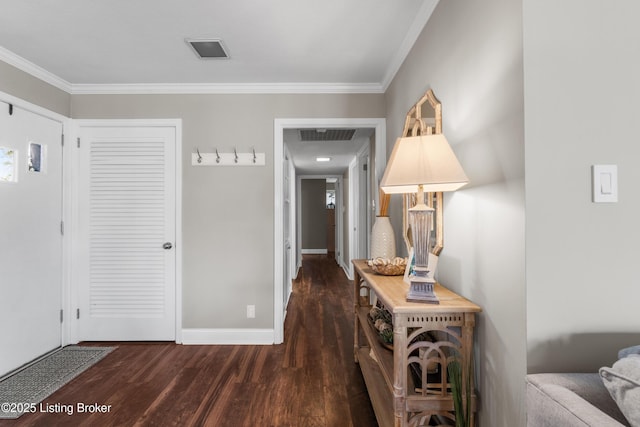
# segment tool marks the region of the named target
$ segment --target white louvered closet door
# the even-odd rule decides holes
[[[81,255],[83,268],[79,285],[79,332],[81,340],[175,340],[175,224],[175,127],[80,127],[80,191],[79,229],[83,248]]]

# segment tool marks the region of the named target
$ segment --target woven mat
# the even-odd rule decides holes
[[[26,367],[0,382],[0,419],[16,419],[28,410],[28,403],[38,406],[40,402],[110,353],[116,347],[97,347],[67,346]],[[24,410],[23,406],[27,406]]]

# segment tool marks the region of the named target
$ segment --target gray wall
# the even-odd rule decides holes
[[[443,284],[480,305],[483,309],[477,320],[476,363],[480,394],[479,425],[495,427],[525,426],[524,376],[526,372],[525,254],[524,141],[522,30],[522,2],[501,0],[447,0],[439,2],[432,16],[386,94],[388,141],[394,141],[401,134],[406,112],[431,87],[442,103],[444,132],[471,181],[467,188],[444,195],[444,249],[439,260],[438,277]],[[400,196],[392,196],[391,216],[399,231],[401,222]],[[401,233],[397,233],[398,248],[404,248]]]
[[[273,328],[274,221],[273,126],[274,118],[369,118],[384,117],[384,95],[357,95],[73,95],[71,116],[78,119],[115,118],[183,118],[183,328]],[[197,146],[202,151],[211,151],[217,147],[220,151],[255,149],[266,154],[266,166],[253,168],[197,168],[190,165],[191,154]],[[246,304],[256,304],[256,319],[246,319]]]
[[[325,179],[301,179],[301,232],[302,250],[309,249],[327,249],[327,224],[326,201],[326,191],[327,185]]]
[[[71,94],[59,89],[15,68],[7,63],[0,61],[0,91],[4,92],[68,117],[70,113]]]
[[[633,187],[640,181],[638,127],[640,89],[639,80],[640,3],[635,0],[608,1],[604,0],[529,0],[524,2],[524,13],[527,225],[527,308],[528,368],[530,372],[571,370],[592,371],[615,362],[618,348],[640,343],[640,317],[637,312],[640,295],[636,265],[640,256],[638,224],[640,201]],[[618,164],[620,201],[616,204],[595,204],[591,202],[591,184],[590,167],[594,164]]]

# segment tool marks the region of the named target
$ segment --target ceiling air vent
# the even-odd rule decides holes
[[[300,129],[300,141],[350,141],[353,137],[357,129]]]
[[[221,40],[217,39],[211,39],[207,40],[201,39],[187,39],[186,41],[193,49],[200,59],[225,59],[230,58],[226,51],[223,45]]]

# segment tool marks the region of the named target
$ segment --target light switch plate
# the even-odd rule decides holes
[[[617,165],[592,165],[592,179],[593,201],[595,203],[614,203],[618,202],[618,188]]]

